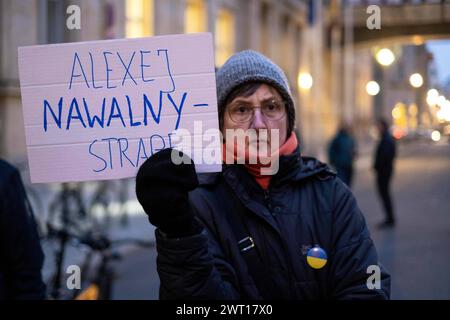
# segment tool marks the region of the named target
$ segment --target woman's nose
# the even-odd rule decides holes
[[[261,111],[261,108],[255,108],[253,117],[250,128],[257,129],[267,128],[267,126],[265,122],[265,118]]]

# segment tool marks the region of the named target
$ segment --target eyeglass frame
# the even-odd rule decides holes
[[[262,103],[272,102],[275,101],[275,102],[280,103],[280,105],[284,107],[283,113],[280,117],[276,119],[272,119],[268,118],[267,117],[262,110],[262,106],[261,105],[257,106],[254,106],[248,103],[246,105],[251,106],[252,110],[252,115],[249,120],[245,121],[235,121],[231,115],[230,110],[230,108],[235,104],[231,103],[226,109],[227,114],[228,113],[230,118],[234,123],[241,124],[251,123],[253,120],[255,116],[255,109],[259,108],[260,110],[261,108],[261,113],[264,117],[266,120],[275,121],[281,120],[286,114],[287,116],[287,101],[283,100],[279,100],[275,98],[268,100]],[[245,104],[245,102],[240,102],[240,104]]]

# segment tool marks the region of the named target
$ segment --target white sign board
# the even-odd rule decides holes
[[[174,139],[179,131],[194,133],[194,121],[202,126],[202,132],[196,129],[196,142],[205,130],[214,131],[214,138],[210,135],[207,143],[190,143],[192,155],[197,154],[194,160],[198,172],[220,171],[220,148],[212,35],[208,33],[161,36],[145,38],[96,41],[23,47],[19,48],[19,62],[21,91],[28,155],[32,182],[63,182],[114,179],[135,176],[140,165],[153,154],[162,149],[175,146]],[[214,156],[216,161],[203,157],[204,151]]]

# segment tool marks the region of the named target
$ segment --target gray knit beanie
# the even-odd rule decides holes
[[[288,82],[286,77],[282,69],[264,55],[252,50],[245,50],[231,56],[220,69],[216,72],[217,93],[219,116],[223,117],[227,97],[236,87],[251,82],[260,82],[268,84],[276,88],[287,104],[288,126],[288,135],[293,130],[295,122],[295,108]]]

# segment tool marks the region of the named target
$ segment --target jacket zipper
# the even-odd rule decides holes
[[[272,207],[270,199],[270,195],[268,190],[264,190],[264,199],[267,206],[269,210],[269,211],[273,217],[275,215],[272,211]]]
[[[296,281],[295,280],[294,275],[292,267],[292,260],[289,254],[286,246],[280,235],[280,238],[281,242],[284,252],[286,258],[289,276],[290,280],[293,280],[289,281],[289,285],[292,296],[296,296],[296,292],[293,286],[293,281]],[[272,207],[269,190],[267,189],[268,190],[264,190],[264,197],[265,201],[270,213],[274,218],[277,215],[273,212],[272,211]]]

